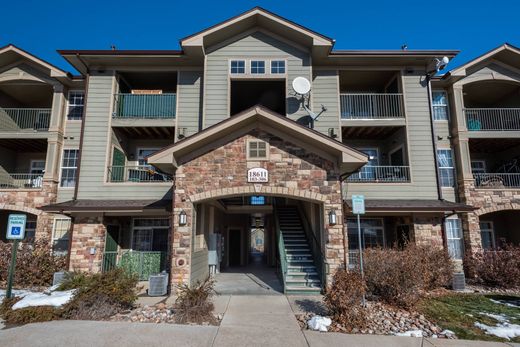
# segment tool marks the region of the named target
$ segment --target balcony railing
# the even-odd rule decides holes
[[[125,119],[132,118],[139,118],[152,119],[156,118],[161,119],[175,118],[176,104],[176,93],[154,94],[138,94],[120,93],[115,95],[115,110],[113,114],[113,118],[121,118]]]
[[[133,182],[137,183],[158,182],[168,182],[172,181],[172,177],[169,175],[160,172],[152,166],[148,165],[144,165],[140,166],[108,166],[108,182]]]
[[[23,130],[46,131],[49,127],[51,115],[51,108],[0,108],[0,131],[19,131]]]
[[[410,182],[410,170],[409,166],[364,166],[360,171],[351,175],[347,180],[349,182],[376,183],[383,183]]]
[[[340,94],[341,112],[342,119],[380,119],[403,118],[405,117],[403,102],[403,95],[399,93],[386,94],[378,93],[348,93],[344,94]]]
[[[13,173],[0,173],[0,189],[38,189],[42,187],[42,183],[43,179],[42,174]]]
[[[520,173],[472,173],[475,181],[475,186],[479,188],[492,189],[520,188]]]
[[[520,130],[520,108],[466,108],[464,111],[466,119],[467,129],[470,131],[516,131]]]

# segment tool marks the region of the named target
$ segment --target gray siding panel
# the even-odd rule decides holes
[[[314,112],[319,112],[321,109],[321,105],[325,106],[327,109],[318,119],[315,123],[315,129],[327,135],[329,128],[333,128],[335,132],[339,137],[339,120],[340,114],[338,81],[339,77],[336,70],[318,70],[313,73],[312,94],[312,103]]]
[[[198,282],[204,281],[209,275],[208,254],[208,250],[201,250],[196,252],[192,253],[191,262],[191,266],[190,285],[194,285]]]
[[[177,90],[177,122],[178,132],[182,128],[186,128],[185,136],[189,136],[195,134],[199,129],[199,122],[202,110],[202,81],[203,71],[179,71],[179,82]]]

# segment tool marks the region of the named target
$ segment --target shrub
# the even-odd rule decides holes
[[[213,315],[214,306],[211,300],[211,297],[214,292],[213,290],[214,282],[210,277],[201,283],[199,282],[195,285],[191,287],[185,284],[178,286],[178,296],[175,302],[175,315],[177,323],[185,324],[188,323],[195,323],[200,324],[205,323],[216,324],[216,319]]]
[[[362,306],[362,298],[366,291],[366,285],[359,273],[342,270],[338,270],[334,275],[332,285],[324,296],[324,301],[335,322],[346,328],[347,332],[351,332],[353,328],[362,329],[366,327],[366,308]]]
[[[77,289],[72,300],[63,307],[63,317],[70,319],[89,319],[96,320],[105,319],[123,310],[131,308],[137,298],[136,291],[138,280],[135,275],[129,274],[119,267],[105,273],[88,274],[84,273],[74,273],[68,276],[60,286],[59,290]]]
[[[453,265],[446,250],[409,244],[403,250],[391,249],[367,249],[364,253],[364,266],[368,292],[390,304],[405,308],[413,306],[420,298],[423,292],[449,285],[453,271]]]
[[[51,306],[30,307],[14,310],[12,310],[12,306],[22,298],[19,297],[14,297],[10,298],[4,298],[4,299],[0,306],[0,317],[5,320],[6,323],[11,324],[25,324],[39,322],[44,322],[59,319],[59,310]]]
[[[35,287],[44,287],[52,284],[53,274],[66,268],[66,257],[62,256],[55,256],[50,252],[51,248],[48,240],[38,240],[30,244],[28,243],[21,243],[17,253],[16,269],[14,280],[14,286],[26,288]],[[9,267],[11,258],[12,243],[8,243],[0,242],[0,282],[4,282],[7,280]]]
[[[464,260],[464,269],[469,283],[480,284],[491,287],[510,289],[511,288],[520,288],[520,246],[505,245],[503,248],[494,250],[485,250],[468,254]]]

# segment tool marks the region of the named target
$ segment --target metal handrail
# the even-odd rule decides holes
[[[46,131],[49,129],[51,114],[51,108],[0,108],[0,131],[19,131],[23,130]]]
[[[19,173],[0,173],[0,189],[38,189],[42,188],[43,178],[43,174]]]
[[[126,182],[144,183],[155,182],[153,183],[162,182],[169,182],[173,180],[172,176],[161,172],[157,169],[150,165],[136,165],[132,166],[108,166],[108,171],[107,182],[117,183]]]
[[[280,260],[280,265],[282,273],[282,279],[284,290],[284,295],[286,292],[286,278],[288,271],[287,259],[287,255],[285,251],[285,245],[283,237],[279,223],[278,214],[276,208],[275,208],[273,213],[274,217],[275,230],[278,243],[279,254]]]
[[[410,166],[378,166],[366,165],[357,172],[353,174],[347,178],[347,182],[356,182],[379,183],[389,183],[410,182]]]
[[[157,118],[162,119],[175,118],[176,106],[176,93],[152,94],[140,94],[118,93],[114,95],[115,103],[113,118],[119,118],[130,119],[141,118],[150,119]]]
[[[479,188],[492,189],[516,188],[520,188],[520,173],[472,173],[475,181],[475,186]]]
[[[320,243],[317,239],[316,236],[310,227],[310,224],[306,216],[303,212],[302,206],[298,206],[298,211],[301,217],[304,230],[308,237],[312,241],[311,246],[313,255],[314,263],[319,275],[321,283],[322,288],[324,288],[325,282],[326,266],[325,257],[322,251]]]
[[[465,108],[463,111],[465,115],[467,127],[468,131],[515,131],[520,130],[520,108]]]
[[[340,93],[340,101],[341,119],[384,119],[405,118],[403,93]]]

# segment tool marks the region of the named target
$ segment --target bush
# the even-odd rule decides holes
[[[214,282],[210,277],[202,283],[198,282],[195,286],[191,287],[185,284],[178,286],[178,296],[175,302],[175,315],[177,323],[185,324],[188,323],[193,323],[200,324],[205,323],[216,324],[216,319],[213,315],[214,306],[210,299],[214,292],[213,290]]]
[[[351,332],[353,328],[361,329],[365,328],[367,323],[366,318],[367,315],[366,308],[362,306],[362,298],[366,291],[366,285],[359,273],[343,270],[339,270],[334,274],[332,285],[324,296],[324,301],[335,322],[346,328],[347,332]]]
[[[520,288],[520,246],[505,245],[503,248],[494,250],[484,250],[467,255],[464,260],[464,269],[469,283],[480,284],[491,287],[508,289],[515,288]]]
[[[66,257],[62,256],[54,256],[51,252],[51,248],[48,240],[38,240],[30,244],[28,243],[21,243],[17,253],[16,269],[14,280],[14,286],[20,288],[45,287],[52,284],[53,274],[66,268]],[[6,282],[11,258],[12,243],[8,243],[0,242],[0,282]]]
[[[409,244],[403,250],[391,249],[367,249],[364,253],[364,267],[368,292],[373,295],[390,304],[405,308],[413,306],[425,291],[447,286],[451,283],[453,265],[446,251],[442,249]]]
[[[14,310],[12,310],[12,306],[22,298],[19,297],[14,297],[10,298],[4,298],[4,299],[0,306],[0,317],[5,320],[6,323],[11,324],[25,324],[39,322],[44,322],[59,319],[59,310],[51,306],[30,307]]]
[[[138,280],[135,275],[129,274],[119,267],[105,273],[88,274],[84,273],[74,273],[68,276],[60,286],[59,290],[77,289],[72,300],[63,307],[63,317],[69,319],[87,319],[98,320],[105,319],[123,310],[131,308],[137,298],[136,291]]]

